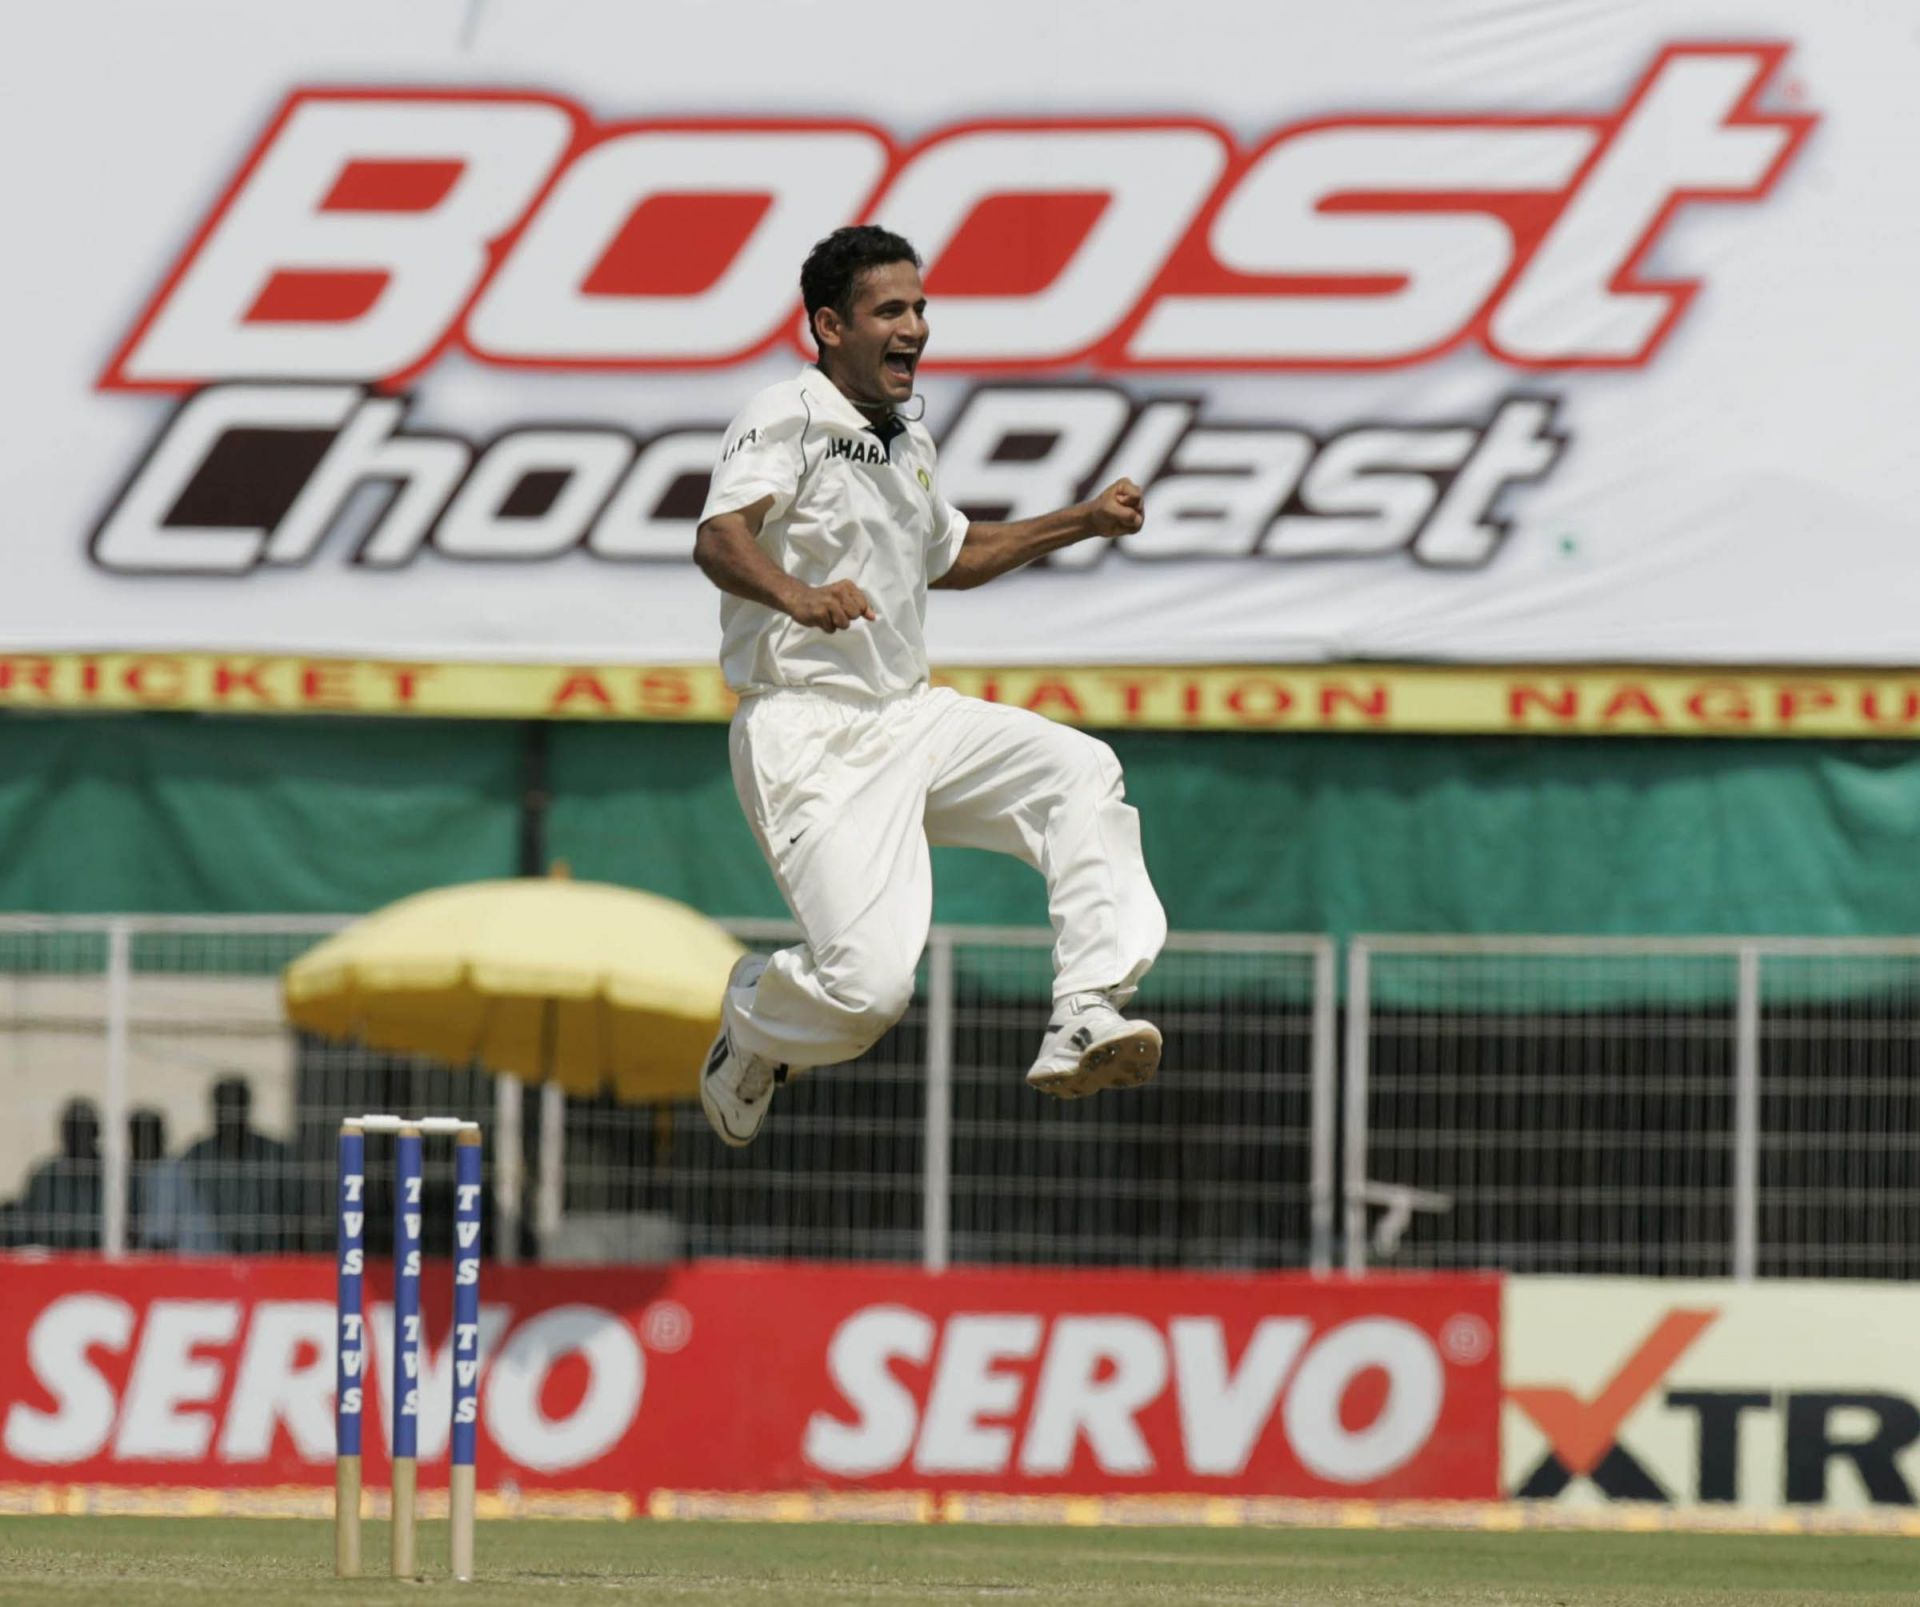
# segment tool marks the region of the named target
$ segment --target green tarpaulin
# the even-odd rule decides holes
[[[1920,748],[1891,744],[1119,734],[1112,738],[1143,821],[1148,858],[1177,928],[1284,931],[1879,934],[1920,931]],[[358,912],[427,886],[517,870],[523,783],[522,730],[507,723],[157,717],[0,717],[0,908],[19,911]],[[783,913],[732,796],[724,727],[657,725],[549,727],[546,850],[582,876],[638,885],[724,916]],[[1040,880],[1015,862],[957,850],[938,855],[936,915],[946,921],[1044,924]]]

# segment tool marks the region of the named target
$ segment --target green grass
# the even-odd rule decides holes
[[[593,1599],[736,1607],[1033,1602],[1048,1607],[1116,1607],[1394,1604],[1564,1604],[1568,1607],[1719,1607],[1920,1601],[1920,1542],[1901,1539],[1660,1534],[1347,1532],[1280,1529],[1067,1528],[516,1521],[480,1525],[480,1581],[460,1588],[445,1580],[445,1524],[422,1525],[423,1585],[383,1579],[385,1528],[370,1523],[365,1543],[376,1577],[341,1583],[331,1577],[331,1526],[324,1521],[0,1517],[0,1602],[151,1604],[416,1603],[444,1597],[481,1604]]]

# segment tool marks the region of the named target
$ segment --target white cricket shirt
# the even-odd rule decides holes
[[[729,427],[701,521],[772,498],[757,544],[780,569],[812,587],[849,579],[861,588],[877,617],[833,634],[802,625],[783,613],[726,593],[721,601],[722,665],[728,686],[742,694],[792,687],[822,687],[883,698],[928,681],[924,623],[927,587],[950,568],[965,538],[968,521],[936,491],[934,444],[923,426],[897,419],[887,433],[875,428],[818,367],[809,364],[795,379],[772,386],[756,395]]]

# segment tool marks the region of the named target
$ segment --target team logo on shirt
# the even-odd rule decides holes
[[[888,461],[887,450],[879,442],[864,442],[837,436],[829,439],[823,461],[842,459],[857,463],[870,464],[884,463]]]
[[[720,460],[723,463],[729,460],[745,447],[755,443],[758,438],[757,428],[750,428],[725,448]]]

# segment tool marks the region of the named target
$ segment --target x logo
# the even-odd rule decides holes
[[[1708,1310],[1675,1310],[1668,1313],[1596,1397],[1586,1402],[1568,1388],[1556,1386],[1509,1388],[1506,1395],[1528,1415],[1549,1441],[1550,1450],[1514,1494],[1522,1499],[1558,1496],[1575,1477],[1586,1476],[1610,1499],[1670,1500],[1668,1493],[1617,1440],[1619,1427],[1666,1375],[1719,1313]]]

